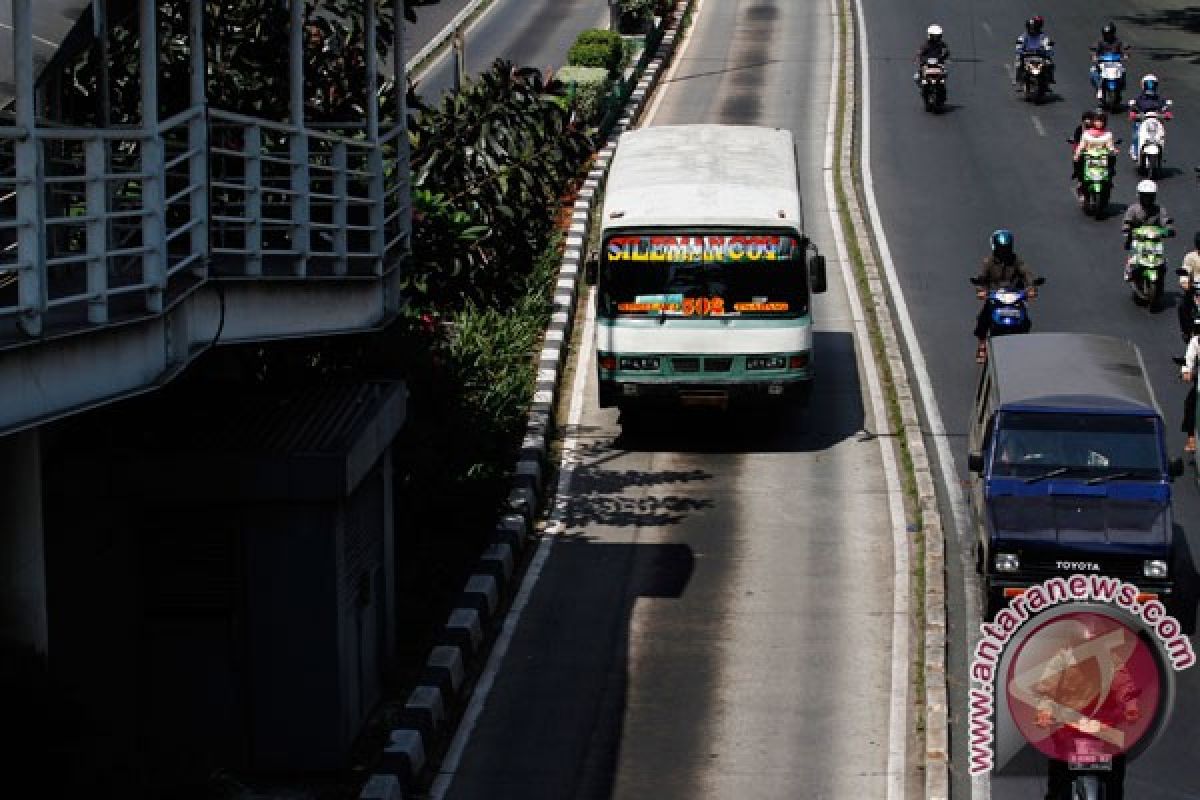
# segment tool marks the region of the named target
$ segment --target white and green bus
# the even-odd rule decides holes
[[[587,264],[587,280],[596,284],[599,405],[603,407],[669,403],[726,407],[741,400],[807,401],[813,375],[811,294],[825,291],[825,264],[804,232],[793,137],[789,131],[762,127],[703,124],[643,128],[622,134],[607,178],[599,253]]]

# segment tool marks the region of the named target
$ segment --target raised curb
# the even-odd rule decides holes
[[[675,47],[679,26],[695,0],[677,0],[674,10],[663,21],[663,35],[651,59],[645,63],[619,119],[596,155],[575,201],[552,301],[552,313],[538,360],[536,382],[520,452],[512,471],[506,511],[497,522],[488,545],[462,590],[459,606],[451,612],[440,637],[441,642],[429,655],[422,678],[405,703],[401,718],[405,726],[392,730],[379,763],[368,783],[375,795],[364,790],[359,800],[402,800],[401,789],[410,790],[421,784],[431,744],[445,738],[448,726],[456,723],[452,710],[463,707],[474,684],[467,676],[472,666],[480,662],[514,589],[515,567],[526,544],[536,536],[534,526],[546,497],[547,462],[554,433],[554,415],[573,326],[582,264],[586,251],[591,215],[621,132],[635,126]],[[448,31],[483,1],[476,0],[448,25]],[[433,41],[408,63],[417,63],[436,47]],[[435,41],[439,45],[450,34],[445,30]]]
[[[863,213],[853,177],[845,194],[852,227],[860,239],[866,238],[866,246],[859,246],[867,281],[866,303],[870,303],[879,325],[883,348],[900,410],[901,430],[915,477],[917,500],[924,536],[924,633],[920,645],[923,649],[925,700],[924,706],[925,746],[924,750],[925,800],[947,800],[949,796],[949,756],[948,705],[946,681],[945,535],[930,462],[904,356],[904,347],[896,331],[888,296],[888,286],[875,259],[873,243],[877,235]],[[854,115],[857,109],[856,47],[844,48],[845,85],[842,136],[839,151],[839,171],[845,176],[853,176]],[[857,39],[857,27],[851,0],[843,0],[843,20],[850,35]]]

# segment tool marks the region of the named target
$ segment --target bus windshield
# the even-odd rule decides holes
[[[615,234],[604,239],[599,289],[600,313],[605,316],[760,317],[782,318],[803,316],[808,313],[808,290],[802,241],[793,234],[769,233],[657,233]]]

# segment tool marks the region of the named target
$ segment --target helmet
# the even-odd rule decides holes
[[[1152,95],[1157,93],[1158,83],[1158,79],[1156,75],[1152,74],[1148,74],[1142,77],[1142,87],[1144,92]]]
[[[943,31],[940,25],[932,24],[927,29],[927,34],[930,40],[939,40],[943,34]]]
[[[1042,32],[1044,23],[1044,18],[1040,16],[1035,16],[1028,19],[1025,24],[1027,33],[1031,35],[1037,35]]]
[[[1103,128],[1107,125],[1107,111],[1102,108],[1097,108],[1092,113],[1092,117],[1093,121],[1098,127]]]
[[[1139,195],[1146,194],[1154,195],[1157,191],[1157,186],[1155,181],[1148,179],[1146,179],[1139,182],[1136,187],[1136,190]]]
[[[1114,23],[1110,21],[1102,27],[1102,36],[1103,40],[1110,43],[1114,41],[1116,37],[1117,29]]]
[[[991,248],[994,256],[1001,257],[1007,257],[1012,255],[1014,238],[1012,232],[1007,229],[996,229],[991,236]]]

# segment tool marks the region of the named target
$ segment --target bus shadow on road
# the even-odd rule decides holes
[[[622,431],[613,444],[614,448],[630,451],[651,451],[693,453],[815,452],[825,450],[844,440],[857,438],[864,429],[863,392],[853,334],[841,331],[815,331],[812,337],[816,380],[807,409],[789,405],[743,406],[733,405],[727,410],[675,407],[621,412]]]

